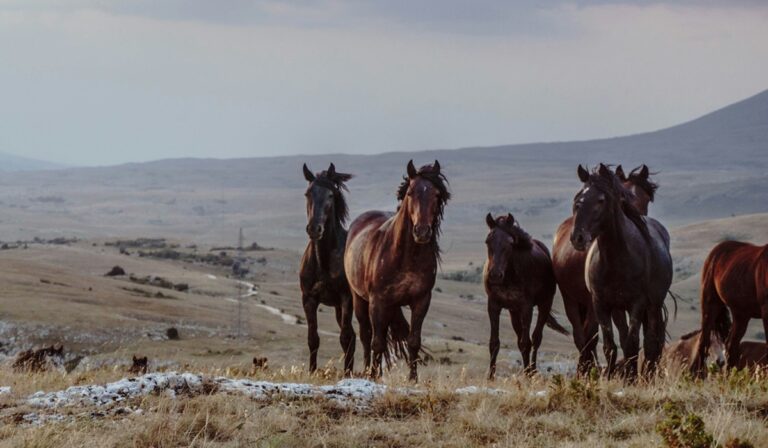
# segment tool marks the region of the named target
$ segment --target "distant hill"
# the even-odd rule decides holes
[[[64,166],[53,163],[42,161],[35,159],[3,153],[0,153],[0,171],[23,171],[46,170],[62,168]]]
[[[413,157],[417,165],[439,159],[449,179],[454,198],[447,208],[443,245],[447,253],[462,254],[461,260],[482,258],[485,212],[513,213],[532,234],[548,243],[557,225],[571,213],[571,201],[579,185],[576,175],[577,164],[620,163],[627,168],[648,163],[661,187],[650,213],[670,227],[716,218],[768,211],[768,91],[683,124],[652,132],[622,137],[587,141],[543,143],[451,150],[435,150],[363,155],[339,154],[220,160],[214,159],[179,159],[97,168],[83,168],[5,175],[0,193],[0,212],[5,217],[0,223],[3,238],[48,233],[84,235],[154,235],[179,236],[217,243],[232,242],[238,227],[243,226],[247,235],[268,246],[299,248],[305,243],[304,179],[300,167],[305,162],[317,172],[333,161],[340,171],[354,173],[349,196],[352,216],[371,208],[395,209],[394,190],[404,175],[406,162]],[[54,191],[57,199],[37,200],[51,195]],[[446,255],[447,265],[457,259]]]

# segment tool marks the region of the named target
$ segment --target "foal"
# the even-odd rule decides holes
[[[518,338],[518,346],[522,355],[525,372],[531,373],[536,370],[537,355],[542,339],[544,324],[564,335],[569,334],[550,313],[556,288],[549,252],[541,242],[532,238],[520,227],[511,214],[494,219],[490,213],[485,217],[489,231],[486,241],[488,256],[483,275],[484,284],[488,298],[488,313],[491,325],[491,332],[489,345],[490,357],[489,379],[493,379],[496,371],[496,361],[500,346],[499,335],[499,320],[502,309],[508,309],[514,330]],[[537,310],[537,320],[531,337],[530,330],[535,306]]]

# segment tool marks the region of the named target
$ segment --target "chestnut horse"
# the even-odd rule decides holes
[[[366,368],[370,367],[371,377],[380,377],[382,357],[387,349],[388,330],[394,344],[407,340],[410,380],[417,380],[417,361],[421,346],[422,324],[429,308],[439,260],[438,240],[444,207],[450,195],[438,161],[416,170],[411,160],[407,166],[407,175],[397,191],[397,198],[400,203],[396,213],[370,211],[361,215],[351,224],[344,259],[344,263],[353,297],[354,309],[359,325],[361,340],[364,350]],[[409,306],[411,311],[410,327],[403,314],[402,306]],[[373,351],[373,362],[371,366],[371,347]]]
[[[511,214],[494,219],[489,212],[485,219],[489,230],[486,242],[488,257],[484,268],[483,279],[488,299],[488,311],[491,327],[491,332],[489,345],[490,357],[489,379],[493,379],[496,371],[496,361],[500,346],[499,335],[499,320],[502,309],[508,309],[513,327],[518,339],[518,346],[523,358],[524,369],[528,373],[535,372],[538,350],[541,344],[544,324],[562,334],[569,335],[568,331],[559,324],[551,313],[551,309],[556,289],[556,285],[549,252],[544,244],[534,239],[520,227]],[[537,320],[531,336],[530,332],[534,307],[537,307]]]
[[[586,252],[576,250],[570,242],[574,219],[571,215],[557,229],[553,245],[553,266],[555,275],[563,300],[566,314],[572,326],[574,342],[580,353],[578,367],[579,373],[586,373],[597,360],[598,326],[592,307],[592,297],[587,289],[584,274],[585,270]],[[643,215],[647,215],[649,202],[653,202],[658,185],[651,181],[648,167],[643,165],[631,171],[629,176],[625,175],[620,164],[616,169],[616,173],[624,187],[634,194],[631,202]],[[627,333],[626,317],[622,311],[616,311],[612,317],[619,333],[619,339],[623,340]]]
[[[768,245],[758,246],[743,242],[733,241],[726,241],[714,246],[703,265],[701,284],[702,337],[698,348],[696,361],[692,367],[694,373],[703,374],[709,342],[709,332],[713,330],[718,331],[725,340],[726,350],[726,364],[729,369],[738,366],[740,361],[740,342],[746,331],[750,319],[755,318],[762,319],[768,345]],[[728,310],[733,320],[732,326],[729,321]]]
[[[348,233],[344,227],[348,212],[344,193],[347,189],[345,182],[351,179],[353,175],[337,172],[332,162],[328,169],[315,175],[304,164],[303,169],[304,175],[309,184],[305,194],[308,224],[305,228],[310,239],[301,261],[299,274],[303,306],[308,324],[308,343],[310,354],[309,371],[314,372],[317,367],[317,357],[320,341],[318,334],[317,311],[320,304],[334,307],[337,322],[341,330],[340,341],[344,354],[344,369],[346,374],[351,373],[353,368],[356,336],[352,325],[353,304],[343,265],[343,255]]]
[[[608,364],[607,374],[612,376],[616,361],[616,349],[611,318],[616,311],[629,313],[630,321],[626,338],[621,342],[626,362],[626,376],[631,379],[636,378],[640,328],[642,324],[646,368],[644,372],[652,375],[664,347],[666,326],[664,301],[672,281],[672,261],[669,249],[669,234],[659,222],[651,218],[643,217],[631,202],[632,196],[619,179],[607,166],[601,164],[592,174],[579,165],[578,174],[584,186],[574,199],[574,225],[570,240],[576,250],[588,251],[585,267],[586,285],[591,294],[594,312],[602,332],[604,353]]]

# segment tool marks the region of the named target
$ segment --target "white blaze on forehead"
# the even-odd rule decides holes
[[[583,194],[587,193],[590,189],[592,187],[587,187],[583,190],[582,194]]]

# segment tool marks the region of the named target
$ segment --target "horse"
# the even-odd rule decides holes
[[[698,344],[701,337],[701,330],[697,329],[681,336],[679,340],[666,346],[663,351],[662,362],[668,369],[682,367],[685,371],[689,370],[695,358]],[[724,355],[723,357],[724,346],[722,341],[715,332],[713,338],[707,354],[714,356],[717,360],[718,365],[724,365]]]
[[[344,259],[364,352],[365,365],[374,379],[380,377],[382,356],[388,349],[388,329],[390,334],[390,347],[407,342],[409,378],[417,382],[417,363],[421,346],[422,325],[428,311],[440,256],[438,241],[444,208],[450,197],[446,179],[437,160],[431,165],[426,165],[417,170],[412,160],[407,163],[407,174],[397,191],[399,206],[396,212],[369,211],[361,215],[351,224]],[[410,325],[403,315],[402,306],[409,306],[411,313]],[[371,366],[371,350],[373,354],[373,362]]]
[[[626,362],[625,373],[628,380],[637,377],[637,358],[639,350],[639,333],[642,324],[646,369],[646,374],[653,374],[664,346],[666,326],[664,301],[672,281],[672,259],[669,251],[670,239],[667,230],[655,219],[642,216],[632,202],[632,195],[621,183],[620,179],[604,164],[600,164],[591,174],[579,164],[578,175],[584,186],[574,198],[573,206],[574,224],[570,239],[575,250],[586,251],[585,274],[586,285],[591,295],[593,308],[602,333],[604,353],[608,364],[607,373],[609,377],[613,374],[616,361],[616,346],[613,336],[612,314],[616,312],[629,313],[630,321],[626,337],[621,342]]]
[[[586,252],[577,250],[570,244],[570,238],[573,228],[574,219],[572,215],[562,222],[556,232],[553,245],[553,266],[556,279],[563,299],[566,315],[572,325],[574,342],[580,353],[578,367],[579,373],[586,373],[596,361],[598,325],[592,307],[592,297],[587,289],[584,274],[585,270]],[[625,188],[634,194],[630,199],[632,203],[643,215],[647,215],[649,202],[653,202],[658,185],[650,180],[650,173],[647,166],[643,165],[632,170],[629,176],[625,175],[620,164],[616,169],[616,173]],[[628,329],[625,315],[617,310],[612,318],[618,330],[620,340],[625,339]]]
[[[490,355],[489,379],[493,380],[495,376],[497,356],[500,348],[499,333],[499,320],[502,309],[509,310],[512,325],[518,339],[518,346],[522,355],[525,373],[532,373],[536,371],[537,354],[541,343],[544,324],[562,334],[569,335],[568,331],[562,327],[551,313],[551,309],[556,289],[556,284],[549,252],[545,245],[525,232],[511,214],[494,219],[489,212],[485,218],[489,231],[486,242],[488,256],[483,273],[483,280],[488,299],[487,307],[491,326],[489,347]],[[532,335],[530,333],[534,307],[537,308],[538,315]]]
[[[710,342],[708,333],[714,329],[725,340],[726,350],[726,367],[730,369],[738,366],[740,361],[740,342],[746,331],[750,319],[755,318],[762,319],[768,345],[768,245],[758,246],[744,242],[732,241],[724,241],[715,246],[710,252],[702,267],[701,294],[702,330],[704,334],[699,345],[696,360],[692,367],[692,373],[703,376],[706,362],[706,353]],[[732,316],[733,323],[729,322]]]
[[[348,209],[344,192],[348,191],[345,183],[353,177],[349,174],[337,172],[332,162],[327,170],[314,174],[304,163],[303,170],[304,177],[309,184],[305,192],[307,220],[306,230],[309,240],[301,260],[299,274],[302,302],[306,317],[308,332],[308,343],[310,355],[309,371],[314,372],[317,368],[317,357],[320,341],[318,334],[317,311],[320,304],[334,308],[337,322],[340,328],[340,343],[344,353],[344,370],[347,375],[353,371],[356,336],[352,324],[353,309],[352,300],[343,263],[343,255],[347,237],[347,231],[344,226],[348,216]]]

